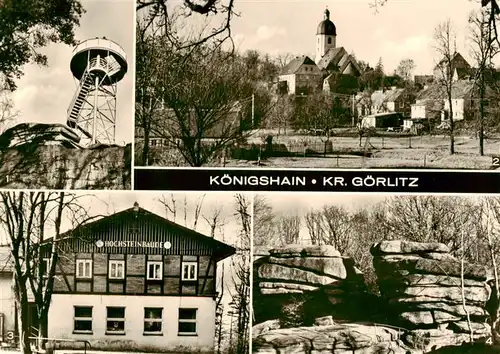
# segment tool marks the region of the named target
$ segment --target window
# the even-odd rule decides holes
[[[77,266],[76,277],[79,278],[92,278],[92,260],[85,259],[85,260],[79,259],[81,260],[77,260]]]
[[[197,325],[196,320],[196,315],[197,309],[179,308],[179,312],[178,335],[196,335],[196,329]]]
[[[161,334],[162,330],[162,308],[145,308],[144,321],[144,333],[149,334]]]
[[[156,262],[151,261],[147,263],[147,279],[150,280],[160,280],[163,278],[162,273],[162,262],[154,261]]]
[[[182,265],[182,280],[197,280],[197,262],[183,262]]]
[[[331,37],[328,37],[328,44],[331,44]]]
[[[48,274],[50,270],[50,259],[48,258],[43,258],[43,261],[40,270],[44,278],[48,277]]]
[[[74,306],[74,333],[92,333],[92,306]]]
[[[106,331],[107,334],[125,334],[125,307],[107,307]]]
[[[109,261],[109,279],[124,279],[124,261],[118,260],[113,260]]]

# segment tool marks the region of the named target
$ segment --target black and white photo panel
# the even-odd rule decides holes
[[[100,1],[84,0],[46,1],[35,4],[28,0],[2,1],[0,17],[2,35],[0,79],[0,188],[65,189],[131,189],[131,164],[133,132],[134,92],[134,33],[135,5],[133,0],[108,0]]]
[[[254,319],[252,330],[252,349],[254,353],[311,353],[315,352],[348,353],[497,353],[499,297],[498,263],[500,239],[500,196],[389,195],[347,194],[341,196],[297,193],[260,193],[255,196],[254,211],[252,314]]]
[[[433,0],[405,1],[385,0],[347,1],[233,0],[199,1],[167,1],[139,1],[137,8],[137,57],[135,133],[135,165],[140,169],[156,167],[301,168],[337,168],[348,169],[387,168],[488,170],[500,167],[499,107],[497,22],[499,17],[497,1]]]
[[[197,193],[153,194],[126,192],[122,193],[16,192],[0,192],[0,212],[6,218],[0,218],[0,287],[2,291],[0,307],[3,330],[2,347],[15,353],[83,352],[108,353],[249,353],[250,309],[250,239],[253,200],[251,195],[232,193]]]

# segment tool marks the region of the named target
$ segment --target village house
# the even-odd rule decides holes
[[[462,80],[468,78],[471,74],[472,69],[470,65],[459,52],[455,52],[451,60],[451,69],[453,73],[453,81]],[[435,67],[433,73],[434,78],[434,82],[446,80],[449,64],[444,57]]]
[[[319,88],[322,82],[322,73],[314,61],[307,56],[300,56],[289,62],[282,70],[279,76],[279,82],[286,82],[286,92],[289,94],[294,94],[298,95],[302,94],[306,94]]]
[[[413,121],[423,119],[443,122],[449,119],[450,106],[445,89],[438,85],[434,84],[420,92],[417,96],[416,101],[411,107],[411,119],[405,121],[404,125],[405,129],[411,128]],[[468,118],[477,107],[477,95],[474,94],[474,82],[466,80],[459,80],[454,83],[452,89],[452,108],[454,121],[461,121]]]
[[[135,203],[133,207],[84,225],[66,233],[58,240],[61,252],[56,270],[52,299],[48,316],[48,337],[60,339],[75,339],[88,341],[94,350],[116,350],[170,352],[214,352],[214,347],[217,286],[217,263],[235,253],[234,248],[219,241],[177,224],[144,209]],[[12,291],[2,294],[1,310],[7,313],[12,306]],[[49,262],[50,248],[46,248],[44,256]],[[5,328],[12,329],[12,324],[8,321]],[[37,326],[36,320],[32,318],[31,326]]]
[[[358,93],[356,97],[356,104],[358,116],[363,117],[367,115],[383,113],[399,113],[403,117],[410,117],[411,109],[411,105],[415,98],[415,96],[412,92],[405,88],[392,87],[387,90],[377,90],[371,93],[365,92]]]

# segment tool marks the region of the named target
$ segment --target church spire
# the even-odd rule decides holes
[[[330,16],[330,10],[329,12],[328,8],[327,6],[324,12],[324,18],[325,20],[329,20]]]

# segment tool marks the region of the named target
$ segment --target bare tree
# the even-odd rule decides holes
[[[10,91],[5,89],[0,89],[0,135],[7,125],[14,120],[19,115],[18,111],[14,109],[14,105],[10,96]]]
[[[182,55],[177,59],[181,61],[176,65],[172,63],[164,70],[165,80],[161,82],[161,97],[165,107],[161,116],[154,120],[151,130],[157,136],[169,142],[182,156],[190,166],[201,166],[210,162],[228,146],[241,139],[242,135],[240,124],[241,106],[238,102],[244,98],[247,81],[242,63],[223,52],[212,47],[198,47],[195,54],[191,54],[190,60],[184,61]]]
[[[276,54],[275,60],[279,70],[281,70],[296,56],[292,53],[282,53],[277,55]]]
[[[32,293],[36,304],[38,328],[38,335],[42,338],[47,338],[47,318],[52,295],[56,265],[61,254],[58,244],[61,238],[61,226],[64,219],[80,220],[79,224],[89,220],[86,211],[78,201],[80,197],[62,192],[0,192],[0,224],[8,235],[14,267],[14,290],[17,310],[19,315],[20,348],[23,353],[31,354],[30,338],[31,332],[29,320],[28,293]],[[44,267],[44,258],[48,258],[48,266]],[[43,347],[45,341],[41,340],[38,344]],[[45,235],[50,231],[50,236]]]
[[[269,203],[263,195],[257,194],[254,198],[253,217],[254,215],[253,230],[253,246],[264,246],[279,245],[280,241],[276,229],[276,215]]]
[[[232,312],[235,316],[235,328],[232,332],[236,337],[236,343],[230,347],[229,353],[247,354],[249,350],[250,305],[250,266],[251,220],[251,202],[247,197],[241,194],[235,194],[236,216],[239,220],[240,228],[239,243],[237,247],[237,255],[232,258],[233,281],[235,290],[232,296],[231,306],[233,311]],[[230,342],[233,343],[232,337]]]
[[[451,249],[454,252],[460,249],[460,244],[461,232],[466,226],[472,227],[477,220],[476,205],[469,200],[460,197],[436,196],[399,196],[388,199],[384,202],[386,215],[385,224],[387,231],[392,238],[400,238],[420,242],[438,242],[447,244]]]
[[[497,255],[499,251],[500,237],[499,239],[500,208],[500,199],[497,197],[489,197],[483,199],[483,206],[482,210],[484,215],[486,227],[486,231],[483,236],[486,240],[486,244],[489,255],[489,262],[493,272],[493,290],[490,301],[490,308],[492,335],[493,343],[499,343],[500,311],[500,277],[499,273]]]
[[[308,230],[310,240],[313,245],[321,245],[324,241],[325,235],[324,237],[323,220],[321,213],[314,211],[310,211],[304,216],[306,226]]]
[[[485,110],[485,102],[487,86],[493,82],[492,77],[495,71],[493,60],[500,50],[497,42],[494,37],[494,30],[490,21],[490,9],[485,8],[470,15],[469,20],[470,27],[471,53],[476,63],[477,70],[474,77],[474,82],[479,94],[479,115],[478,119],[479,141],[479,152],[482,157],[484,154],[484,132]]]
[[[231,35],[231,21],[233,17],[238,15],[234,11],[234,4],[235,0],[204,0],[200,1],[186,0],[176,3],[181,7],[173,5],[174,1],[170,0],[137,0],[136,5],[137,12],[142,16],[147,28],[154,27],[160,27],[167,36],[169,42],[177,48],[191,48],[211,41],[215,42],[218,46],[222,45],[225,41],[229,40],[234,49],[234,45]],[[212,18],[218,16],[222,17],[221,23],[216,23],[202,31],[194,38],[187,42],[180,39],[176,32],[172,28],[172,24],[169,20],[175,11],[181,12],[185,18],[195,17],[197,21],[208,17]]]
[[[404,79],[406,83],[410,82],[411,81],[413,76],[413,72],[416,66],[414,60],[409,58],[408,58],[401,60],[398,66],[395,71],[396,74]]]
[[[169,213],[172,214],[172,219],[171,219],[174,223],[176,221],[177,211],[177,201],[175,197],[175,194],[172,193],[169,195],[170,199],[167,199],[165,195],[163,195],[157,200],[164,206],[165,210],[165,214],[167,219],[170,219],[169,217]]]
[[[324,206],[321,212],[323,218],[324,232],[324,244],[332,245],[342,254],[347,254],[352,245],[353,240],[351,236],[349,221],[350,218],[349,213],[345,208],[339,206],[332,205],[328,206]]]
[[[219,228],[223,227],[226,223],[226,222],[223,217],[222,212],[223,208],[219,205],[214,208],[212,212],[209,216],[203,215],[203,219],[207,222],[210,227],[210,236],[215,239],[216,230]]]
[[[137,29],[136,34],[136,97],[135,118],[136,134],[142,135],[142,146],[138,147],[139,139],[136,143],[136,151],[140,153],[136,158],[136,164],[147,166],[151,164],[150,140],[154,123],[157,119],[163,108],[163,103],[161,97],[162,88],[160,83],[166,79],[164,76],[166,66],[173,65],[173,54],[168,43],[165,46],[165,40],[160,32],[148,32],[146,26],[139,18],[136,25]]]
[[[298,215],[280,215],[278,218],[280,236],[285,244],[295,244],[299,241],[301,222],[301,217]]]
[[[440,24],[436,27],[434,35],[435,45],[435,49],[440,58],[437,68],[440,73],[437,78],[437,83],[443,90],[449,106],[448,112],[448,116],[450,143],[450,154],[455,154],[454,125],[453,104],[454,70],[454,60],[456,53],[456,34],[450,19]]]

